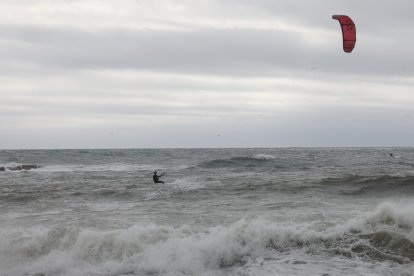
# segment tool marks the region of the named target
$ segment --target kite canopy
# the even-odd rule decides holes
[[[338,20],[340,24],[342,30],[343,42],[343,48],[344,52],[351,53],[355,45],[356,41],[356,28],[354,23],[351,18],[345,15],[333,15],[332,18]]]

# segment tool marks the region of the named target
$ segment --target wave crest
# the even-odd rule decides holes
[[[243,219],[227,226],[218,226],[201,229],[189,226],[171,227],[152,224],[144,225],[138,224],[126,229],[100,231],[92,229],[83,229],[75,227],[64,227],[49,229],[42,228],[25,230],[0,230],[0,266],[4,274],[19,275],[38,273],[49,274],[121,274],[142,275],[158,274],[165,275],[195,275],[222,269],[234,269],[251,264],[259,260],[264,263],[269,262],[266,256],[276,256],[283,255],[288,257],[292,265],[306,263],[301,259],[312,253],[316,255],[356,259],[363,257],[373,260],[402,264],[414,263],[414,219],[410,211],[414,207],[412,203],[383,203],[375,211],[341,224],[327,224],[321,228],[320,223],[309,223],[295,224],[291,222],[280,223],[258,218],[254,219]]]
[[[250,156],[245,156],[233,157],[226,159],[215,159],[210,161],[206,161],[199,164],[200,167],[211,168],[235,167],[251,167],[262,166],[268,162],[274,161],[277,158],[273,156],[265,154],[256,154],[258,155]]]

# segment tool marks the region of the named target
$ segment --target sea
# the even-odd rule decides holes
[[[89,275],[93,276],[176,275],[321,275],[414,275],[414,148],[232,148],[228,149],[134,149],[0,150],[0,167],[6,167],[0,174],[0,276],[26,276]],[[40,165],[36,170],[8,170],[24,164]],[[153,171],[164,174],[161,178],[166,184],[155,184],[152,179]]]

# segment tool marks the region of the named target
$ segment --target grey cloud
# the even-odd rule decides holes
[[[159,13],[149,1],[126,1],[125,20],[110,13],[110,6],[94,11],[88,19],[88,6],[98,2],[81,1],[83,9],[79,14],[74,6],[65,11],[64,1],[57,0],[46,3],[55,6],[43,14],[38,2],[13,3],[18,21],[0,20],[0,114],[3,119],[0,129],[0,147],[152,147],[245,146],[379,146],[412,145],[414,109],[412,92],[414,65],[412,50],[413,19],[411,13],[414,4],[407,0],[386,1],[360,0],[339,1],[333,0],[303,1],[244,0],[174,1],[178,5],[183,4],[184,8],[178,12],[167,7]],[[357,45],[352,54],[342,53],[340,25],[330,17],[337,13],[348,14],[355,20],[358,32]],[[39,13],[35,19],[27,9],[28,4]],[[101,5],[116,5],[114,1],[100,1]],[[140,11],[141,6],[150,13],[147,17]],[[59,9],[62,21],[52,12]],[[162,0],[154,6],[163,9]],[[109,130],[116,132],[115,136],[108,135]]]
[[[382,39],[361,38],[357,43],[357,47],[352,55],[342,54],[339,25],[336,34],[320,38],[326,43],[314,44],[299,34],[272,30],[220,29],[200,29],[192,31],[105,31],[93,33],[77,29],[62,29],[8,26],[0,29],[3,39],[4,59],[11,61],[19,61],[61,69],[128,69],[181,72],[192,72],[218,74],[251,74],[255,75],[272,74],[281,71],[308,70],[313,67],[322,67],[335,72],[396,75],[413,73],[413,58],[409,44],[396,45],[396,41],[389,41]],[[384,57],[384,49],[390,49]],[[8,45],[5,41],[15,42]]]
[[[284,1],[262,0],[253,1],[237,0],[232,0],[228,1],[220,1],[222,6],[230,10],[230,7],[237,7],[245,10],[245,17],[252,11],[260,10],[262,14],[266,14],[271,17],[284,19],[292,23],[296,22],[310,27],[321,28],[326,28],[333,24],[330,19],[332,14],[346,14],[352,17],[362,32],[368,31],[372,33],[384,35],[384,31],[389,32],[412,30],[412,11],[414,7],[414,3],[409,0],[382,1],[381,3],[374,0],[367,0],[361,1],[357,0],[339,1],[330,0],[308,1],[294,0]]]

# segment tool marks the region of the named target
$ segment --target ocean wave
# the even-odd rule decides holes
[[[167,184],[169,187],[183,191],[188,191],[201,189],[205,187],[209,183],[207,182],[202,180],[201,178],[197,177],[185,177],[187,178],[183,178],[177,179],[172,182]]]
[[[400,230],[404,232],[408,232],[411,236],[406,236],[414,243],[414,217],[413,213],[414,207],[414,202],[407,200],[399,202],[386,202],[380,205],[375,212],[368,217],[367,221],[371,226],[380,225],[385,225],[396,228],[393,230]]]
[[[275,156],[264,154],[259,154],[252,156],[243,156],[233,157],[226,159],[216,159],[200,163],[198,166],[208,168],[214,168],[237,167],[251,167],[262,166],[267,163],[276,160]],[[275,165],[277,168],[277,164],[272,164]]]
[[[330,187],[331,188],[338,188],[342,189],[342,194],[353,195],[358,195],[366,193],[382,193],[385,191],[406,192],[414,192],[414,175],[406,175],[398,176],[390,175],[370,176],[354,175],[352,176],[347,176],[339,178],[329,178],[323,179],[320,183],[321,185]]]
[[[59,172],[97,172],[112,171],[116,172],[133,171],[151,171],[155,168],[160,166],[159,165],[151,164],[134,164],[112,163],[107,164],[85,165],[80,164],[50,165],[46,165],[37,170],[37,172],[48,172],[52,173]]]
[[[4,164],[0,164],[0,171],[17,172],[24,171],[28,171],[38,169],[43,167],[37,164],[24,164],[12,162],[10,163]]]
[[[253,159],[264,160],[271,160],[276,159],[276,157],[272,155],[266,154],[257,154],[252,157]]]
[[[370,243],[368,244],[364,242],[353,246],[352,251],[356,253],[361,253],[367,255],[371,258],[375,260],[384,261],[390,260],[401,264],[405,263],[414,262],[414,243],[408,239],[403,236],[393,232],[383,231],[378,232],[371,233],[369,234],[361,235],[361,238],[367,239]]]
[[[147,200],[151,200],[158,199],[174,194],[183,193],[200,190],[213,185],[221,185],[221,182],[213,180],[207,181],[199,177],[185,177],[183,178],[179,178],[169,183],[159,184],[156,189],[151,191],[146,194],[144,198]]]
[[[221,275],[218,271],[234,271],[241,267],[254,267],[258,261],[262,267],[284,257],[285,265],[298,265],[307,263],[306,259],[314,255],[326,258],[346,258],[348,262],[366,259],[374,266],[377,262],[381,268],[386,260],[395,269],[413,268],[414,256],[414,220],[412,213],[414,203],[384,203],[374,211],[343,223],[321,225],[312,223],[295,224],[291,222],[280,223],[258,218],[254,219],[243,219],[230,225],[222,225],[201,229],[189,226],[173,227],[151,224],[143,225],[137,224],[127,229],[107,230],[86,229],[72,226],[67,227],[20,229],[0,229],[0,275],[32,275],[38,273],[49,275],[155,275],[198,275],[205,273],[212,275]]]

